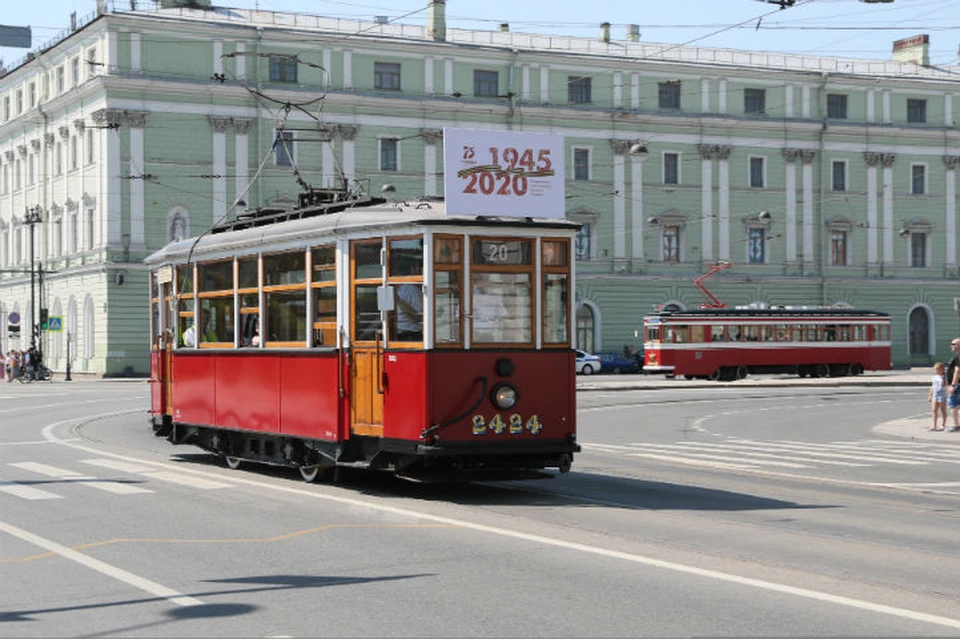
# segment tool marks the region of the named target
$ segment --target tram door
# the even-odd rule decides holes
[[[172,350],[174,346],[177,322],[176,304],[173,289],[172,279],[163,277],[161,272],[159,279],[159,285],[158,312],[154,314],[154,328],[155,334],[154,343],[156,362],[156,371],[159,396],[158,401],[153,404],[160,407],[163,413],[168,415],[172,413]]]
[[[350,293],[351,297],[351,347],[350,351],[351,389],[350,395],[351,431],[355,435],[382,436],[384,395],[383,380],[383,355],[384,325],[378,302],[378,289],[384,284],[383,245],[382,239],[355,241],[351,243]]]

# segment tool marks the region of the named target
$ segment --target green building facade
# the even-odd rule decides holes
[[[214,223],[260,205],[294,205],[302,183],[315,187],[341,186],[376,194],[389,183],[399,199],[443,194],[443,128],[450,127],[556,133],[565,138],[567,217],[583,224],[577,243],[577,347],[597,351],[639,346],[642,316],[661,306],[695,307],[705,300],[692,281],[720,260],[733,263],[707,285],[726,305],[845,305],[892,314],[895,365],[926,365],[946,355],[948,340],[959,332],[957,173],[960,155],[958,70],[924,66],[925,36],[898,45],[898,60],[859,60],[660,45],[640,41],[633,28],[620,40],[601,24],[596,39],[446,28],[444,1],[431,2],[427,24],[422,26],[210,7],[208,2],[163,1],[153,8],[132,10],[100,3],[96,13],[0,76],[0,315],[5,323],[0,348],[25,348],[43,307],[64,329],[39,333],[47,362],[54,370],[66,370],[68,334],[72,371],[101,375],[145,375],[149,372],[148,287],[142,259],[171,240],[202,233]],[[19,336],[9,330],[14,312],[22,317]],[[31,234],[35,288],[31,304]]]

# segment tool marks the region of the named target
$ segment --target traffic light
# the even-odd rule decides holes
[[[41,308],[39,317],[41,330],[47,330],[48,324],[48,309],[44,308]]]

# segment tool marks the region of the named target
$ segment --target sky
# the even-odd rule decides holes
[[[932,65],[957,65],[960,40],[960,0],[899,0],[871,5],[857,0],[795,0],[794,6],[781,10],[769,0],[604,0],[595,3],[558,0],[447,0],[447,28],[497,30],[501,23],[508,23],[511,31],[597,38],[601,22],[610,22],[612,39],[624,39],[628,24],[639,24],[642,41],[657,43],[858,58],[890,59],[893,41],[922,33],[930,35],[930,57]],[[214,5],[270,11],[291,12],[370,20],[375,16],[387,16],[392,22],[426,25],[428,0],[214,0]],[[0,25],[31,27],[35,50],[66,32],[72,11],[82,20],[96,11],[96,0],[0,0]],[[0,47],[0,57],[8,67],[22,59],[29,50]],[[109,4],[129,9],[131,0],[107,0]],[[133,0],[142,8],[154,8],[155,0]]]

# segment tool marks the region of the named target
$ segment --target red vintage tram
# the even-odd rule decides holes
[[[573,239],[578,225],[562,220],[446,215],[441,199],[390,204],[378,198],[340,200],[340,193],[314,193],[295,210],[260,210],[194,239],[173,243],[146,259],[152,270],[152,419],[155,432],[176,444],[193,444],[221,456],[233,468],[243,460],[296,467],[307,482],[341,465],[384,470],[411,479],[499,479],[542,475],[541,469],[569,470],[576,451],[574,352],[570,343],[573,291]]]
[[[818,377],[856,375],[866,370],[890,370],[891,364],[890,317],[884,313],[821,306],[817,308],[746,308],[740,309],[708,308],[686,311],[663,311],[644,318],[644,372],[723,380],[743,379],[749,373],[784,373]]]

